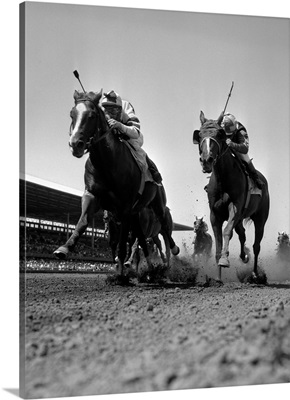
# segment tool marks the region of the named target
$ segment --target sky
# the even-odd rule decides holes
[[[126,16],[110,18],[102,13],[102,18],[97,18],[92,7],[86,21],[81,13],[72,10],[60,12],[54,17],[51,7],[30,18],[27,26],[26,105],[25,141],[26,145],[26,174],[81,191],[84,160],[73,159],[68,149],[69,111],[73,104],[73,91],[80,88],[71,71],[78,69],[86,90],[109,90],[113,88],[133,103],[140,117],[145,138],[144,148],[157,164],[163,175],[169,204],[176,222],[191,224],[195,215],[209,216],[207,203],[202,188],[207,180],[198,163],[198,151],[191,141],[192,131],[199,127],[199,113],[201,108],[209,118],[216,118],[224,106],[231,83],[236,82],[228,108],[247,126],[250,136],[250,154],[255,164],[266,176],[270,184],[271,211],[265,234],[265,248],[273,251],[278,230],[289,230],[289,25],[290,11],[284,0],[246,0],[234,2],[230,0],[204,0],[200,2],[181,0],[81,1],[77,4],[85,4],[174,10],[168,13],[153,13],[146,10],[147,20],[144,15],[119,27]],[[19,324],[18,209],[19,150],[24,147],[18,136],[19,124],[23,133],[23,124],[19,119],[19,35],[18,18],[19,0],[0,3],[2,19],[0,27],[1,31],[1,154],[1,264],[2,268],[1,291],[1,321],[9,321],[9,329],[1,329],[1,398],[5,400],[15,397],[7,388],[18,388]],[[259,385],[246,387],[193,391],[197,399],[219,398],[228,399],[261,396],[268,398],[286,393],[285,385]],[[133,395],[139,399],[165,398],[161,392]],[[177,392],[182,399],[192,398],[192,391]],[[166,393],[166,399],[176,398],[174,391]],[[222,15],[205,15],[199,13],[218,13]]]
[[[275,249],[278,231],[289,231],[289,149],[290,103],[289,94],[290,26],[288,18],[263,17],[191,12],[43,3],[28,2],[26,6],[25,37],[25,126],[23,123],[25,142],[25,171],[28,175],[82,191],[85,157],[77,159],[72,156],[68,146],[69,112],[73,105],[74,89],[83,90],[72,72],[77,68],[85,91],[114,90],[132,103],[141,122],[141,129],[144,136],[144,149],[157,165],[162,175],[169,206],[175,222],[192,226],[196,216],[209,220],[209,211],[206,194],[203,189],[209,177],[201,171],[197,146],[192,144],[192,131],[200,127],[199,113],[202,109],[206,117],[216,119],[224,107],[233,80],[234,86],[227,110],[235,115],[247,128],[250,139],[250,155],[254,164],[268,179],[271,198],[271,211],[264,238]]]

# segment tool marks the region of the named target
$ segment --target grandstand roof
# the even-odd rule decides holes
[[[26,177],[20,178],[20,216],[29,218],[33,218],[53,221],[58,222],[67,223],[69,215],[69,223],[74,225],[77,223],[81,210],[81,200],[82,192],[48,182],[39,180],[38,178]],[[95,228],[104,229],[103,218],[103,212],[99,211],[95,217]],[[192,227],[176,223],[174,223],[174,229],[179,231],[192,230]]]
[[[58,222],[67,223],[69,217],[69,223],[74,225],[77,223],[81,210],[81,192],[78,194],[65,191],[33,182],[28,180],[20,179],[20,216],[32,218],[48,220]],[[96,214],[95,221],[95,226],[98,228],[103,228],[102,211],[101,211]]]

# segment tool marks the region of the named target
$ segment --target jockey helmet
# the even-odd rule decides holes
[[[231,114],[228,113],[224,115],[221,126],[222,126],[225,131],[227,135],[230,135],[236,130],[237,124],[236,118]]]
[[[116,106],[122,108],[122,100],[118,93],[117,93],[113,90],[112,90],[108,93],[104,93],[104,97],[102,101],[102,106],[106,107],[107,106]]]
[[[122,100],[120,96],[113,90],[112,90],[108,93],[104,93],[104,97],[102,101],[102,105],[104,108],[107,116],[116,120],[119,121],[121,120],[122,108]]]

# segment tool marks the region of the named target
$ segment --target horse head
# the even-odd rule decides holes
[[[94,136],[100,132],[101,128],[105,129],[106,123],[105,116],[102,109],[99,104],[99,102],[102,96],[102,90],[99,92],[89,92],[81,93],[77,91],[74,92],[74,96],[75,104],[70,113],[71,120],[72,118],[69,134],[69,145],[74,156],[80,159],[89,149]]]
[[[223,117],[223,112],[216,121],[214,120],[205,118],[204,114],[201,110],[200,116],[201,126],[200,130],[195,130],[193,134],[193,144],[199,144],[200,161],[203,173],[210,173],[217,158],[221,154],[223,145],[224,145],[226,139],[226,135],[221,125]]]
[[[203,220],[203,217],[199,218],[196,215],[196,220],[194,222],[193,226],[193,230],[195,233],[202,232],[206,232],[208,231],[208,227],[207,223]]]
[[[283,231],[282,233],[278,232],[278,236],[277,240],[280,245],[287,244],[287,246],[290,242],[290,239],[288,234],[287,233]]]

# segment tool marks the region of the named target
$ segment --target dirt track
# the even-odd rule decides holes
[[[135,287],[110,286],[106,284],[104,275],[88,274],[31,274],[26,274],[26,396],[37,398],[43,397],[83,395],[226,386],[290,382],[290,282],[259,286],[236,283],[227,283],[221,287],[162,287],[146,285]]]

